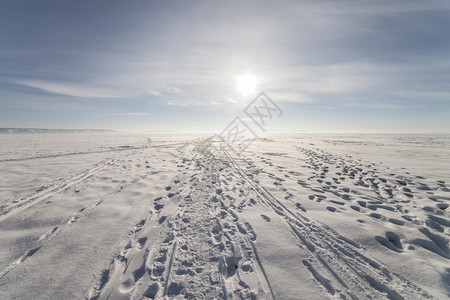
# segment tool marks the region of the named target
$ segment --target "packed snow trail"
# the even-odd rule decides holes
[[[10,232],[38,225],[32,234],[25,230],[19,239],[5,239],[8,244],[17,247],[16,251],[1,250],[6,254],[0,265],[1,298],[21,298],[25,293],[36,298],[135,299],[430,299],[436,298],[431,291],[383,261],[384,255],[395,258],[409,253],[418,247],[434,255],[432,263],[448,262],[448,225],[445,208],[445,183],[438,185],[437,212],[423,220],[421,215],[413,216],[414,208],[408,195],[435,188],[395,174],[384,173],[374,165],[299,144],[292,146],[284,144],[278,152],[259,152],[251,149],[238,154],[217,136],[174,142],[156,143],[150,147],[133,146],[115,153],[90,168],[65,180],[60,180],[17,201],[4,201],[0,215],[0,225]],[[356,232],[345,216],[366,215],[355,223],[406,229],[423,237],[406,240],[398,230],[386,230],[385,236],[373,236],[366,245],[341,232]],[[258,141],[263,151],[274,150],[269,141]],[[344,224],[333,229],[328,216]],[[20,279],[22,288],[12,289]],[[370,250],[374,244],[377,251]]]
[[[156,298],[181,295],[190,299],[213,299],[217,298],[234,299],[275,299],[275,293],[271,285],[271,279],[264,267],[263,260],[257,251],[258,236],[245,216],[246,206],[258,212],[269,228],[275,219],[286,226],[277,230],[288,230],[297,241],[297,256],[301,259],[296,267],[308,270],[317,283],[314,294],[320,297],[330,296],[345,299],[376,299],[387,297],[391,299],[414,298],[428,299],[432,297],[414,284],[391,271],[380,263],[364,254],[361,246],[338,234],[329,227],[304,217],[301,213],[292,211],[256,181],[250,178],[243,169],[251,170],[251,166],[244,161],[237,163],[226,146],[217,136],[200,141],[191,151],[192,157],[187,164],[186,152],[180,151],[181,159],[178,165],[186,166],[186,171],[170,185],[165,199],[155,199],[155,207],[168,207],[169,213],[163,210],[155,212],[155,221],[161,228],[159,242],[154,237],[156,233],[141,230],[135,239],[147,241],[140,251],[127,257],[127,250],[122,251],[122,261],[134,261],[137,254],[139,263],[132,269],[122,266],[126,272],[118,272],[114,269],[122,264],[113,263],[107,272],[112,274],[119,273],[117,279],[106,282],[100,282],[86,298],[115,299],[126,294],[138,300],[143,297]],[[292,286],[290,291],[278,291],[292,296],[299,286]],[[156,224],[152,224],[148,227],[153,228]],[[283,235],[278,231],[277,236]]]

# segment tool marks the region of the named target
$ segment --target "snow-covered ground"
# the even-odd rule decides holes
[[[450,201],[450,135],[347,135],[305,134],[270,136],[256,140],[243,152],[237,154],[216,136],[103,134],[97,133],[0,134],[0,299],[140,299],[145,298],[206,299],[446,299],[450,297],[449,205]]]

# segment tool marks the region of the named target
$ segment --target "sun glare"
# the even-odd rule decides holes
[[[247,73],[248,74],[243,74],[236,77],[237,87],[236,85],[236,90],[244,96],[244,97],[255,92],[257,82],[256,78],[252,75]]]

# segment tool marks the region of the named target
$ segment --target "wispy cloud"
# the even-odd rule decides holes
[[[176,86],[171,86],[166,89],[168,93],[173,94],[180,95],[185,94],[185,92],[179,88],[175,87]]]
[[[407,106],[399,104],[386,102],[373,102],[369,103],[365,102],[353,102],[347,104],[346,107],[364,108],[371,109],[387,110],[400,109],[407,108]]]
[[[23,80],[21,81],[16,81],[15,83],[26,86],[30,87],[35,88],[48,93],[82,98],[112,98],[121,97],[115,92],[106,90],[102,90],[93,88],[76,86],[69,84],[63,84],[51,82],[31,80]]]
[[[213,100],[200,100],[188,98],[181,98],[179,99],[170,99],[166,101],[166,104],[170,106],[174,106],[191,107],[200,106],[204,107],[209,106],[216,106],[224,103]]]
[[[149,114],[145,112],[131,112],[129,113],[113,113],[107,114],[111,116],[128,117],[132,117],[145,116]]]
[[[178,96],[186,94],[185,91],[184,91],[177,87],[173,86],[169,86],[161,89],[148,89],[147,91],[149,95],[160,97],[167,97]]]
[[[391,93],[393,94],[402,97],[407,98],[424,101],[450,101],[450,92],[436,91],[395,91]]]
[[[182,101],[174,100],[168,100],[167,103],[167,105],[172,106],[188,106],[188,103]]]
[[[146,91],[150,94],[150,95],[160,97],[164,95],[159,91],[155,90],[153,90],[149,89],[149,90]]]
[[[312,103],[317,101],[318,100],[314,100],[314,96],[309,95],[306,93],[300,91],[292,90],[280,90],[282,91],[277,90],[271,91],[273,90],[268,90],[270,97],[271,98],[275,101],[284,102],[305,103]]]
[[[450,7],[449,0],[410,1],[406,0],[385,0],[362,2],[351,0],[334,1],[330,0],[318,1],[305,0],[276,2],[260,1],[205,2],[195,6],[187,3],[159,3],[156,10],[152,1],[123,5],[115,2],[107,5],[110,13],[98,15],[90,2],[73,2],[73,9],[64,9],[48,4],[35,8],[24,9],[24,4],[9,8],[4,35],[9,42],[0,49],[0,101],[4,115],[14,114],[17,109],[59,110],[61,115],[76,114],[78,122],[94,110],[106,120],[114,118],[114,126],[132,126],[131,116],[138,120],[134,126],[164,126],[174,119],[174,127],[192,126],[191,115],[202,114],[213,124],[223,112],[242,108],[252,99],[244,99],[236,90],[234,77],[250,72],[258,78],[258,91],[264,90],[273,100],[302,111],[319,107],[336,108],[327,112],[331,115],[345,108],[348,115],[357,116],[363,107],[371,111],[389,109],[401,119],[405,110],[393,109],[422,105],[437,114],[447,109],[450,102],[449,81],[450,67],[448,34]],[[36,25],[46,29],[46,34],[37,40],[33,30]],[[152,117],[143,122],[137,117],[146,115],[145,111],[151,112]],[[286,121],[293,126],[300,124],[296,118]],[[81,12],[84,22],[75,22],[80,17],[72,11]],[[68,19],[74,22],[61,23],[59,19]],[[48,118],[42,114],[35,118]],[[108,106],[100,100],[108,100]]]

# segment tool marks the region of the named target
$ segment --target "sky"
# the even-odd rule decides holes
[[[332,132],[387,132],[450,133],[450,1],[394,1],[366,1],[362,0],[304,1],[122,1],[108,0],[46,1],[0,0],[0,127],[65,128],[91,128],[138,131],[221,132],[262,90],[284,111],[282,116],[270,122],[269,131]],[[252,76],[256,85],[250,93],[244,94],[236,88],[243,73]]]

